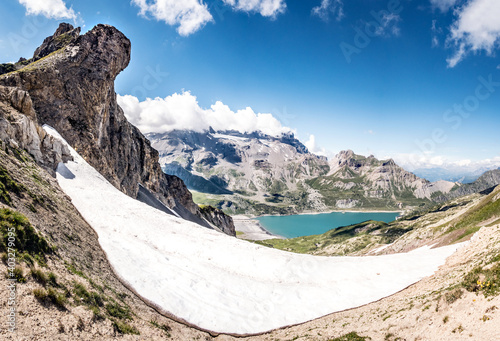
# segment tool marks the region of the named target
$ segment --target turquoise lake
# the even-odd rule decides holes
[[[274,234],[282,236],[286,238],[292,238],[311,235],[321,234],[329,230],[339,227],[358,223],[369,220],[383,221],[388,223],[395,220],[399,213],[395,212],[388,213],[352,212],[331,212],[333,213],[299,215],[281,216],[265,216],[256,218],[265,229]]]

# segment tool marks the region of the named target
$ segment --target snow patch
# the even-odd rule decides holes
[[[333,312],[364,305],[395,293],[433,273],[460,245],[454,245],[436,249],[422,248],[406,254],[360,257],[322,257],[289,253],[260,246],[228,236],[167,214],[131,198],[119,191],[70,147],[74,160],[58,167],[57,179],[61,187],[71,198],[75,206],[98,234],[100,243],[116,272],[140,295],[173,314],[195,325],[215,332],[240,334],[259,333],[292,324],[301,323]],[[60,136],[52,128],[44,127],[49,134]]]

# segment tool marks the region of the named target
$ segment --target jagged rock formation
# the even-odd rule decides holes
[[[18,70],[0,77],[0,84],[21,89],[28,93],[32,101],[36,120],[41,124],[47,124],[53,127],[95,168],[102,174],[116,187],[130,196],[137,198],[140,184],[150,191],[158,200],[184,218],[209,227],[223,220],[227,225],[217,227],[226,233],[234,235],[234,227],[230,218],[213,219],[213,215],[205,217],[197,205],[193,203],[191,195],[182,181],[178,177],[165,175],[158,164],[158,154],[150,145],[138,129],[129,123],[117,103],[114,88],[114,79],[128,64],[130,60],[131,45],[129,40],[114,27],[106,25],[98,25],[82,36],[78,36],[79,29],[73,29],[71,25],[61,24],[55,35],[46,39],[42,45],[35,53],[34,58],[45,57],[33,62]],[[223,216],[222,212],[218,211],[215,215]]]
[[[79,36],[81,31],[80,27],[75,28],[71,25],[67,23],[61,23],[56,31],[53,36],[48,37],[43,41],[42,45],[38,47],[35,51],[33,56],[32,61],[35,61],[44,57],[75,41]]]
[[[329,208],[338,209],[400,209],[428,203],[438,195],[449,192],[456,184],[444,181],[432,183],[404,170],[392,160],[378,160],[372,156],[368,157],[360,156],[349,150],[341,152],[329,161],[325,158],[311,154],[302,143],[289,134],[277,137],[265,135],[258,132],[247,134],[235,132],[217,132],[211,130],[204,132],[182,131],[174,131],[163,134],[147,134],[153,145],[160,153],[160,163],[165,173],[177,175],[182,178],[190,188],[207,194],[206,199],[201,196],[200,203],[215,203],[221,208],[233,213],[292,213],[304,211],[321,211]]]

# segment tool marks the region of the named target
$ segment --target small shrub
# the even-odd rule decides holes
[[[67,301],[66,297],[62,294],[61,294],[54,289],[53,288],[49,288],[47,292],[47,296],[54,305],[61,309],[65,309],[66,308],[65,306]]]
[[[54,289],[50,288],[46,290],[42,288],[39,288],[32,291],[34,295],[40,302],[45,303],[51,303],[53,304],[60,309],[65,310],[66,308],[66,304],[67,300],[65,296],[61,294]]]
[[[453,291],[449,293],[445,294],[445,299],[448,304],[452,304],[453,303],[462,297],[463,293],[462,289],[458,289],[458,288]]]
[[[370,339],[372,338],[359,336],[356,332],[351,332],[349,333],[344,335],[336,338],[331,339],[328,341],[363,341],[372,340]]]
[[[31,276],[38,282],[44,286],[46,286],[46,285],[48,281],[47,275],[45,275],[45,273],[39,269],[36,269],[32,268],[31,271]]]
[[[120,333],[121,334],[127,334],[138,335],[140,334],[138,330],[135,327],[131,326],[124,322],[117,321],[113,321],[113,326],[116,332]]]
[[[18,283],[22,283],[26,282],[26,278],[24,277],[24,273],[23,269],[19,266],[16,266],[13,271],[11,276],[9,277],[14,277]]]
[[[48,277],[48,283],[52,286],[57,287],[60,285],[57,282],[57,278],[55,274],[53,272],[49,272]]]
[[[95,321],[104,320],[105,318],[101,313],[99,308],[95,306],[91,306],[90,309],[93,313],[92,321],[95,322]]]
[[[166,333],[167,337],[169,337],[171,336],[170,331],[171,331],[171,327],[165,324],[160,324],[155,320],[151,320],[150,322],[153,326],[162,330]]]
[[[449,316],[445,316],[443,319],[443,323],[446,324],[449,320]]]
[[[45,301],[47,297],[47,291],[41,288],[38,288],[33,290],[34,297],[41,301]]]

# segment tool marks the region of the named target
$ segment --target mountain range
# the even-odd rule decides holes
[[[347,209],[405,210],[473,192],[465,188],[482,190],[500,183],[496,176],[478,180],[474,186],[448,181],[431,182],[403,169],[391,159],[379,160],[372,156],[364,157],[349,150],[341,152],[331,159],[313,154],[291,133],[274,136],[267,135],[260,132],[246,133],[235,131],[216,131],[211,129],[200,132],[185,130],[175,130],[170,132],[146,134],[153,147],[159,151],[159,161],[165,173],[179,176],[194,193],[195,200],[200,204],[210,204],[228,213],[281,214]]]

